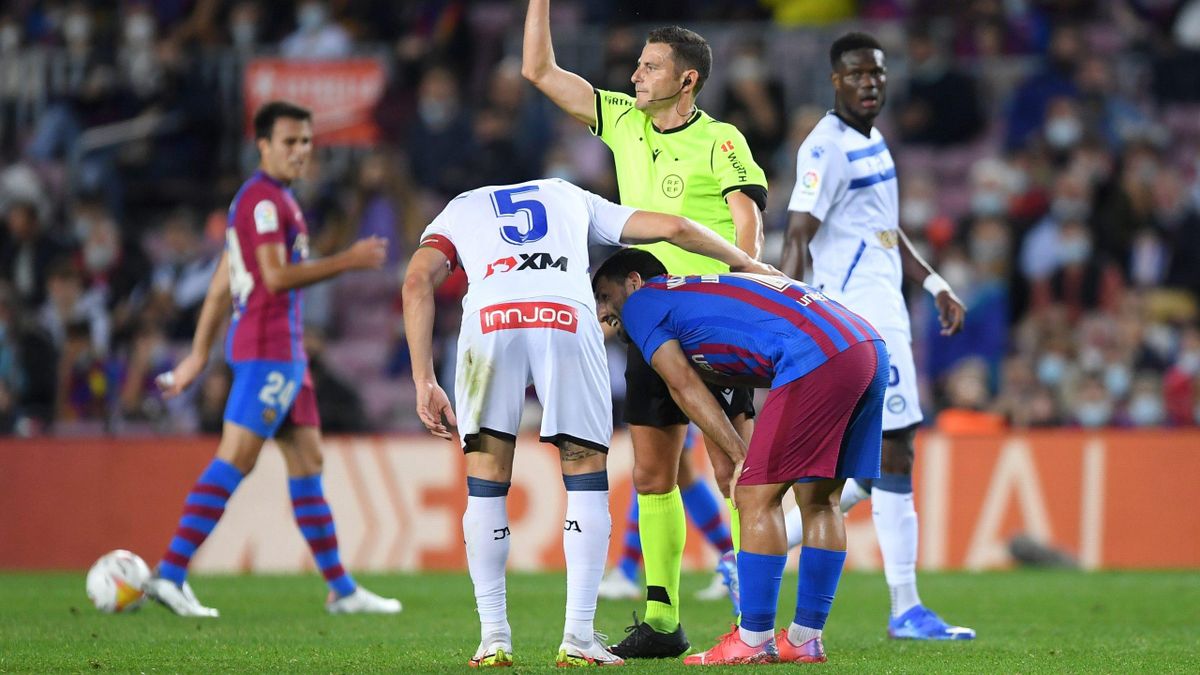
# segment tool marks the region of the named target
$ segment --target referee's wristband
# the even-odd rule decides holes
[[[943,277],[936,273],[930,273],[923,282],[923,288],[928,292],[936,299],[939,294],[944,291],[952,294],[952,289]]]

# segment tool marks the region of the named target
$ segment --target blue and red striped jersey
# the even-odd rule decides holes
[[[663,343],[676,339],[694,366],[704,372],[707,379],[774,388],[802,377],[837,354],[860,342],[882,339],[875,329],[865,320],[810,286],[787,278],[747,274],[722,274],[680,277],[656,276],[628,297],[621,313],[623,328],[648,361]]]
[[[233,319],[226,338],[226,357],[229,362],[252,360],[307,361],[302,344],[302,290],[294,289],[273,293],[265,286],[255,250],[262,245],[277,244],[285,247],[289,264],[299,264],[308,258],[307,227],[301,210],[289,188],[260,170],[244,183],[230,206],[226,235],[226,249],[229,260],[230,289],[233,302]]]

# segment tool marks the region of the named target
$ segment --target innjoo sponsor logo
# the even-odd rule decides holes
[[[528,328],[551,328],[575,333],[578,325],[577,310],[573,307],[557,303],[541,302],[516,302],[491,305],[480,310],[481,331],[486,334],[498,330]]]

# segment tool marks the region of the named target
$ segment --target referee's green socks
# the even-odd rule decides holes
[[[686,537],[686,524],[684,507],[680,492],[677,486],[670,493],[662,494],[638,495],[639,515],[639,529],[641,536],[647,593],[645,622],[658,632],[673,633],[679,624],[679,592],[680,572]]]

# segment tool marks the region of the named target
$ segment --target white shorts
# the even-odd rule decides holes
[[[612,404],[609,375],[601,329],[593,310],[581,304],[557,297],[523,300],[490,305],[464,317],[458,343],[455,395],[458,429],[464,446],[483,430],[493,436],[515,439],[525,401],[526,388],[532,383],[543,409],[540,440],[552,443],[568,441],[606,452],[612,437]]]
[[[890,363],[890,374],[884,400],[882,430],[886,432],[905,428],[920,423],[923,419],[919,398],[918,387],[910,337],[906,331],[896,330],[879,330],[887,345]]]

